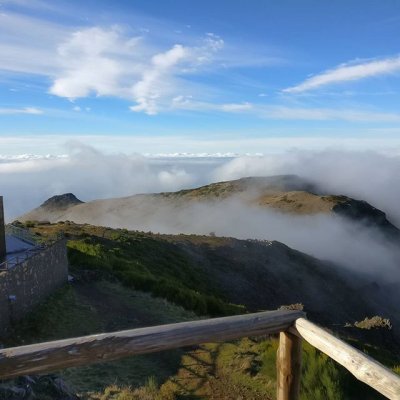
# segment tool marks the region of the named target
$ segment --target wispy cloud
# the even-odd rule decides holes
[[[13,73],[34,74],[52,76],[58,70],[56,52],[57,46],[70,31],[67,27],[50,22],[46,20],[11,12],[0,13],[0,56],[0,71],[5,71]]]
[[[208,32],[201,46],[190,47],[177,44],[165,52],[159,53],[153,56],[148,66],[145,67],[140,80],[132,86],[132,93],[137,104],[130,107],[131,110],[137,112],[143,111],[149,115],[153,115],[157,113],[159,107],[158,103],[162,102],[163,98],[167,97],[169,104],[173,103],[182,96],[177,94],[181,88],[182,76],[186,76],[196,72],[205,64],[211,63],[213,58],[214,54],[223,48],[224,44],[223,40],[216,35]]]
[[[179,109],[195,111],[211,111],[231,113],[245,113],[260,118],[264,118],[276,120],[320,121],[331,121],[335,120],[359,123],[367,122],[396,123],[400,123],[400,114],[359,109],[339,108],[297,107],[281,105],[268,105],[257,103],[251,103],[247,102],[241,103],[225,103],[220,104],[195,101],[189,97],[179,96],[173,99],[173,107]]]
[[[163,53],[156,54],[152,58],[149,69],[147,69],[143,72],[142,77],[138,82],[133,85],[132,92],[135,99],[138,104],[130,107],[131,110],[136,112],[143,111],[150,115],[153,115],[157,113],[157,99],[161,98],[161,93],[166,91],[166,81],[172,72],[172,69],[188,55],[188,51],[181,45],[177,44],[167,51]]]
[[[33,107],[26,107],[24,108],[0,108],[0,115],[6,115],[25,114],[38,115],[43,114],[43,110]]]
[[[222,110],[226,112],[234,112],[250,110],[253,106],[249,103],[247,102],[244,103],[236,104],[237,103],[223,104],[221,107]]]
[[[305,120],[324,121],[339,120],[353,122],[388,122],[386,123],[400,122],[400,114],[395,113],[375,112],[371,112],[363,110],[351,109],[321,108],[306,108],[296,107],[274,106],[267,106],[265,107],[260,107],[255,111],[261,116],[272,119],[295,120]]]
[[[335,68],[331,69],[309,78],[303,82],[295,86],[284,89],[283,92],[288,93],[299,93],[310,90],[316,89],[323,86],[342,82],[353,81],[376,76],[394,73],[400,71],[400,56],[395,57],[363,62],[342,64]]]

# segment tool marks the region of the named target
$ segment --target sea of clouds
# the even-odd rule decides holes
[[[236,156],[232,154],[201,155],[189,154],[162,155],[155,156],[135,154],[106,154],[92,147],[75,142],[71,142],[67,145],[65,154],[60,156],[41,156],[28,154],[15,156],[0,155],[0,190],[5,199],[7,217],[11,219],[37,206],[51,196],[68,192],[72,192],[84,201],[144,193],[179,190],[218,181],[230,180],[248,176],[266,176],[284,174],[295,174],[319,184],[329,192],[348,195],[357,199],[362,199],[385,211],[394,222],[400,224],[400,156],[368,151],[361,152],[332,150],[316,151],[288,151],[284,153],[261,156]]]

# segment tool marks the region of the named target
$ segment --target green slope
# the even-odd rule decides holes
[[[331,300],[330,315],[341,319],[350,315],[348,310],[340,311],[344,303],[332,298],[339,289],[344,293],[349,287],[330,266],[280,244],[239,241],[227,238],[191,236],[165,236],[68,223],[52,225],[37,225],[32,228],[45,240],[61,231],[69,238],[68,249],[74,283],[55,294],[17,325],[4,345],[10,346],[109,331],[189,320],[211,315],[224,315],[259,308],[272,309],[293,299],[286,292],[297,292],[295,299],[302,301],[319,317],[318,308],[312,308],[312,296],[322,302]],[[60,371],[61,377],[85,398],[107,400],[152,399],[246,399],[273,398],[275,387],[275,358],[277,343],[275,338],[245,338],[239,341],[221,344],[206,344],[196,348],[128,358],[115,362]],[[357,384],[345,371],[323,355],[306,345],[304,351],[302,399],[381,399],[364,385]],[[400,363],[395,356],[378,348],[362,346],[355,344],[393,368]],[[368,308],[361,299],[346,299],[362,315]],[[320,292],[311,291],[307,283],[310,278]],[[296,272],[302,279],[288,279]],[[277,281],[280,275],[287,282]],[[275,286],[274,293],[268,293]],[[239,305],[239,298],[245,306]]]

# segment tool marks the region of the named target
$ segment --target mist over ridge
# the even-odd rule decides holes
[[[7,205],[6,212],[8,221],[36,207],[51,196],[68,192],[72,192],[84,201],[133,195],[139,193],[153,193],[165,191],[172,191],[204,185],[213,182],[230,180],[250,176],[266,176],[286,174],[294,174],[317,184],[329,193],[340,194],[367,201],[387,213],[389,220],[400,226],[400,208],[398,202],[400,187],[400,156],[368,151],[359,152],[334,150],[316,151],[288,151],[284,153],[260,156],[177,158],[151,158],[136,154],[105,154],[92,147],[75,142],[67,145],[68,154],[61,157],[24,158],[4,157],[0,160],[0,178],[2,191]],[[29,196],[22,195],[29,192]]]
[[[392,242],[379,230],[328,213],[317,213],[313,215],[286,214],[272,209],[263,209],[247,202],[241,196],[234,196],[217,202],[209,201],[187,203],[157,196],[128,196],[136,193],[165,192],[188,188],[212,181],[224,181],[245,176],[262,176],[293,172],[310,185],[307,190],[313,191],[313,185],[323,192],[336,195],[354,193],[356,198],[368,201],[374,206],[381,203],[389,221],[395,222],[400,215],[396,202],[396,194],[400,186],[395,184],[400,178],[392,172],[400,165],[400,158],[374,153],[358,153],[327,151],[321,153],[291,152],[286,154],[257,157],[182,159],[152,159],[137,155],[107,155],[87,147],[77,147],[68,158],[29,161],[36,168],[35,172],[23,170],[26,162],[0,164],[4,176],[24,178],[28,186],[37,183],[37,196],[45,194],[45,188],[50,187],[52,191],[44,200],[54,194],[73,192],[80,200],[100,199],[66,210],[58,220],[71,220],[75,222],[137,230],[176,234],[183,233],[208,234],[212,232],[220,236],[229,236],[241,239],[278,240],[295,249],[369,274],[378,275],[386,281],[400,280],[400,253],[398,244]],[[42,203],[41,198],[32,208]],[[4,172],[5,167],[9,168],[8,174]]]

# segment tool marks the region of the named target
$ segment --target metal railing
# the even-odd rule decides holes
[[[0,263],[0,271],[8,270],[36,255],[47,248],[51,246],[65,237],[61,234],[57,234],[55,237],[48,239],[44,243],[42,238],[26,229],[10,224],[5,226],[5,231],[7,235],[13,236],[35,247],[15,252],[15,255],[11,254],[7,257],[7,259]]]
[[[41,239],[40,236],[36,235],[27,229],[22,228],[11,224],[9,224],[5,226],[5,234],[13,236],[27,243],[32,245],[36,245],[40,244]]]
[[[3,271],[11,269],[23,262],[34,256],[42,251],[47,247],[43,245],[41,245],[33,248],[18,252],[18,254],[9,258],[1,263],[0,264],[0,271]]]

